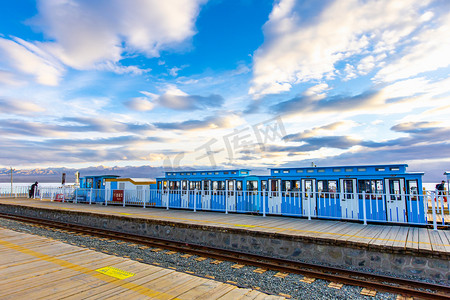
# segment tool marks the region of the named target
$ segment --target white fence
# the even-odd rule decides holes
[[[439,226],[446,226],[450,223],[449,196],[448,191],[441,195],[439,191],[426,191],[422,194],[418,194],[350,193],[337,192],[331,193],[304,191],[277,192],[271,191],[230,191],[208,190],[115,190],[93,189],[55,188],[39,188],[36,192],[35,198],[46,199],[53,201],[110,205],[156,207],[209,211],[247,213],[263,215],[280,215],[301,217],[359,221],[365,223],[404,223],[420,225],[432,224],[435,229]]]

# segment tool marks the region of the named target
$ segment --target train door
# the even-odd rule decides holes
[[[357,221],[359,213],[359,202],[357,194],[356,179],[340,179],[341,207],[342,219],[353,219]]]
[[[163,181],[159,183],[161,184],[160,188],[161,194],[162,206],[166,207],[168,203],[169,199],[169,194],[168,183],[167,181]]]
[[[211,209],[211,181],[209,180],[203,180],[202,183],[201,195],[202,209]]]
[[[281,203],[282,199],[281,190],[281,180],[279,179],[269,179],[269,185],[268,206],[268,212],[272,214],[281,214]]]
[[[234,180],[226,180],[227,194],[226,193],[228,207],[228,211],[236,211],[236,181]]]
[[[189,181],[187,180],[182,180],[181,183],[181,208],[188,208],[189,202]]]
[[[302,179],[302,210],[303,216],[315,216],[317,215],[316,204],[317,206],[316,199],[316,180],[314,179]],[[309,208],[309,213],[308,211]]]
[[[406,213],[406,206],[405,183],[403,178],[396,178],[394,179],[385,179],[386,183],[386,204],[387,220],[393,222],[407,222]]]

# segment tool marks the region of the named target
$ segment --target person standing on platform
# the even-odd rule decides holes
[[[35,194],[35,190],[36,191],[38,186],[38,182],[36,181],[35,183],[31,185],[31,187],[29,191],[29,198],[33,198]]]
[[[438,195],[445,195],[445,182],[443,179],[441,183],[436,185],[436,190],[438,191]],[[447,200],[445,196],[443,197],[445,202],[447,202]]]

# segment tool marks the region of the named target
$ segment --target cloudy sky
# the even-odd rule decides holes
[[[450,2],[446,0],[365,1],[359,0],[320,1],[312,0],[164,0],[21,0],[0,1],[0,167],[26,168],[107,166],[224,167],[266,168],[273,166],[343,165],[348,164],[409,163],[410,170],[440,173],[450,168]]]

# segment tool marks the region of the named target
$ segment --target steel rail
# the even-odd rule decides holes
[[[450,299],[450,286],[435,284],[412,280],[343,269],[318,265],[239,252],[211,247],[179,242],[110,230],[103,229],[75,224],[66,223],[50,220],[0,213],[0,217],[8,219],[52,227],[80,233],[114,239],[182,252],[223,260],[227,260],[235,262],[283,272],[300,274],[309,277],[356,286],[414,297],[426,299]]]

